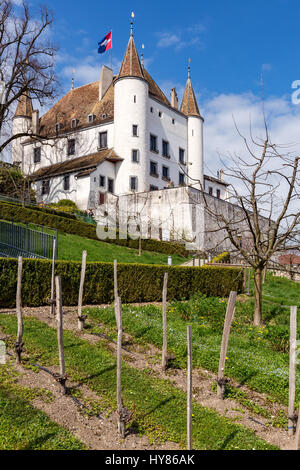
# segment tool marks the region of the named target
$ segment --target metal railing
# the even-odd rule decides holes
[[[56,246],[57,244],[57,236],[52,235],[35,230],[30,229],[27,225],[25,226],[18,225],[13,222],[0,221],[0,253],[7,256],[14,257],[21,256],[31,258],[38,258],[51,259],[53,255],[53,242],[56,237]]]

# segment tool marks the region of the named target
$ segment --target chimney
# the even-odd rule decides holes
[[[33,134],[39,134],[39,110],[34,110],[32,113],[32,130]]]
[[[172,88],[171,91],[171,106],[176,109],[178,109],[178,96],[177,98],[176,88]]]
[[[101,100],[111,84],[113,80],[113,73],[111,69],[105,66],[103,66],[101,70],[99,85],[99,101],[101,101]]]
[[[220,180],[223,181],[224,181],[224,171],[225,170],[221,169],[219,175],[220,173]]]

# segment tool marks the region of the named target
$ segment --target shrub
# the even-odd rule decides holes
[[[165,271],[169,273],[168,290],[168,300],[189,298],[198,291],[208,296],[228,296],[231,289],[241,292],[242,284],[242,274],[237,268],[221,267],[202,267],[204,268],[132,264],[118,264],[118,281],[119,295],[124,303],[161,301],[163,280]],[[23,259],[22,300],[23,305],[32,306],[40,306],[45,304],[50,297],[51,261],[43,260]],[[112,302],[114,297],[113,278],[113,263],[87,263],[84,293],[84,304],[99,304]],[[62,278],[63,301],[64,305],[76,305],[78,301],[78,296],[81,268],[81,262],[57,261],[55,273]],[[0,259],[0,289],[1,295],[0,306],[6,308],[15,306],[17,266],[17,259]]]
[[[70,207],[74,208],[74,210],[78,209],[78,208],[75,202],[71,200],[67,199],[62,199],[57,202],[58,203],[52,204],[58,207],[62,206],[63,207],[67,206]]]
[[[0,202],[0,219],[10,220],[14,219],[15,222],[20,222],[24,223],[28,222],[46,226],[57,229],[63,232],[67,233],[98,240],[96,232],[96,226],[79,220],[67,217],[67,213],[62,217],[55,214],[50,214],[42,210],[23,208],[18,205],[4,203]],[[186,257],[190,255],[190,252],[186,250],[184,246],[178,243],[167,242],[150,239],[142,240],[142,249],[148,251],[152,251],[160,253],[180,255]],[[106,239],[102,241],[132,248],[138,249],[139,241],[131,239]]]
[[[229,263],[230,261],[230,256],[229,252],[224,252],[214,257],[211,261],[211,263]]]

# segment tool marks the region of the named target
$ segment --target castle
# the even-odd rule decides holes
[[[181,239],[183,235],[195,231],[195,220],[204,229],[203,209],[197,216],[191,198],[200,203],[202,190],[206,192],[211,200],[219,200],[221,205],[228,202],[227,184],[223,181],[222,172],[216,177],[203,175],[203,118],[200,113],[191,80],[189,67],[185,91],[180,108],[175,88],[171,90],[170,102],[143,65],[137,52],[131,25],[131,33],[119,73],[116,77],[110,68],[103,65],[99,81],[70,90],[65,96],[40,118],[38,111],[34,110],[29,96],[21,96],[13,121],[13,134],[26,131],[45,137],[43,143],[28,137],[16,139],[12,145],[12,162],[19,165],[25,174],[32,178],[39,202],[55,202],[61,199],[72,199],[81,210],[92,209],[102,223],[107,224],[106,216],[120,218],[119,207],[125,202],[128,210],[141,216],[141,210],[135,209],[139,203],[143,206],[144,218],[160,227],[156,237],[167,239]],[[203,249],[203,235],[197,247]],[[187,206],[188,210],[181,211],[180,206]]]

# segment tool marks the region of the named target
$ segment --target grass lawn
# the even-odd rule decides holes
[[[87,249],[87,261],[92,261],[113,262],[115,258],[119,263],[132,263],[153,264],[168,265],[168,255],[165,254],[147,251],[143,251],[141,256],[138,256],[138,250],[99,241],[59,232],[58,241],[58,259],[78,261],[82,259],[82,251]],[[172,255],[172,259],[173,265],[183,264],[187,259],[178,255]]]
[[[186,445],[186,394],[175,388],[171,383],[152,377],[147,370],[139,370],[123,362],[122,373],[122,385],[124,404],[130,409],[136,406],[134,421],[130,424],[141,434],[146,434],[151,442],[157,439],[161,441],[168,440],[179,443],[184,449]],[[64,331],[64,338],[66,369],[68,374],[71,379],[80,383],[84,383],[101,397],[103,409],[116,410],[116,359],[114,354],[101,342],[95,345],[81,339],[69,331]],[[205,450],[214,449],[234,450],[239,449],[260,450],[275,449],[275,447],[256,437],[252,431],[248,430],[211,410],[194,403],[193,408],[193,448]],[[31,360],[37,361],[41,364],[50,366],[58,363],[58,357],[56,331],[40,321],[30,318],[24,318],[24,340],[26,351]],[[16,317],[2,314],[0,318],[0,328],[6,334],[15,335],[16,327]]]
[[[14,377],[16,374],[9,365],[0,365],[0,450],[78,450],[85,449],[85,446],[68,431],[54,422],[43,412],[33,407],[30,403],[30,399],[38,397],[45,400],[51,400],[51,393],[44,390],[35,391],[24,387],[17,386],[14,382]]]
[[[254,390],[265,393],[277,401],[287,404],[288,400],[289,374],[289,308],[264,302],[263,306],[265,325],[261,327],[253,327],[252,322],[254,306],[253,299],[247,299],[243,296],[236,306],[236,312],[230,336],[226,365],[226,375],[235,379],[240,383],[244,383]],[[168,350],[174,353],[177,367],[186,368],[186,324],[191,324],[193,328],[193,362],[195,367],[202,367],[211,371],[217,372],[227,299],[207,298],[199,294],[187,302],[176,301],[169,304],[168,309]],[[162,349],[162,316],[161,309],[152,305],[137,307],[129,305],[123,305],[123,324],[126,332],[142,343],[151,343]],[[101,323],[108,334],[115,338],[115,320],[113,308],[109,307],[102,309],[96,308],[84,309],[94,327]],[[274,279],[268,278],[268,283],[265,287],[271,294],[275,291],[282,292],[286,288],[295,294],[292,302],[300,301],[300,285],[284,279]],[[298,365],[296,382],[297,388],[296,398],[298,403],[300,399],[300,369]],[[300,321],[298,327],[298,338],[300,334]],[[286,301],[290,298],[286,295]]]
[[[63,260],[81,261],[82,257],[82,251],[87,249],[87,261],[94,262],[112,262],[116,259],[120,263],[134,263],[149,264],[168,265],[168,255],[166,254],[149,251],[142,251],[142,255],[138,257],[138,250],[113,244],[87,238],[62,232],[58,232],[58,259]],[[172,265],[179,265],[187,261],[187,259],[179,255],[172,255]],[[41,228],[33,224],[28,224],[28,227],[34,230],[41,231]],[[56,235],[56,230],[44,229],[44,232],[52,235]],[[16,225],[26,226],[20,223]]]

